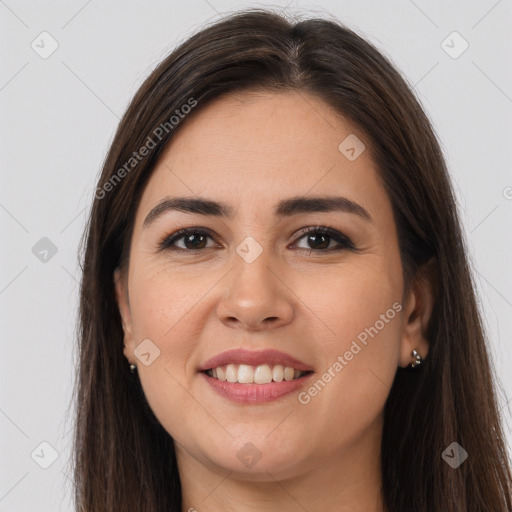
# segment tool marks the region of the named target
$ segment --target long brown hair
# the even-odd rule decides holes
[[[76,384],[76,423],[73,464],[77,512],[148,512],[181,511],[181,490],[173,440],[158,422],[145,399],[138,376],[132,376],[123,353],[123,331],[115,295],[113,276],[115,268],[126,269],[134,218],[142,192],[158,160],[174,133],[186,123],[187,117],[222,95],[256,88],[273,91],[292,90],[317,96],[361,129],[371,143],[372,157],[393,206],[398,232],[406,289],[428,261],[435,264],[436,300],[428,331],[429,353],[420,370],[410,374],[399,367],[385,407],[382,448],[383,501],[388,512],[500,512],[512,510],[510,463],[504,442],[490,360],[451,183],[434,129],[405,79],[372,44],[335,20],[315,19],[290,20],[282,15],[265,9],[250,9],[235,13],[196,32],[159,64],[138,90],[119,125],[102,169],[84,238],[79,324],[79,365]],[[442,452],[454,441],[467,451],[469,458],[455,470],[443,460]],[[137,153],[142,146],[149,149],[143,158]]]

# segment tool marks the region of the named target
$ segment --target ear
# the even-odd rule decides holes
[[[121,317],[124,334],[124,348],[123,353],[130,363],[136,364],[133,355],[134,345],[133,340],[132,323],[127,284],[127,279],[121,271],[120,268],[115,268],[113,276],[114,280],[117,303]]]
[[[429,342],[427,338],[427,331],[435,300],[436,280],[436,258],[432,258],[418,270],[406,301],[402,331],[400,357],[400,367],[405,368],[415,360],[411,354],[414,349],[418,352],[423,359],[427,356],[429,349]]]

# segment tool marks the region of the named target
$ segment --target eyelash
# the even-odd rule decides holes
[[[302,251],[306,251],[309,256],[312,252],[321,253],[325,253],[336,252],[349,249],[353,251],[357,250],[351,240],[346,236],[334,229],[323,225],[311,227],[299,231],[298,237],[295,243],[300,240],[311,234],[324,235],[339,243],[341,247],[322,250],[323,249],[298,249]],[[177,241],[183,239],[186,235],[197,234],[207,236],[215,240],[209,231],[203,228],[183,228],[168,236],[164,237],[158,245],[160,251],[170,251],[185,252],[191,254],[197,254],[209,248],[197,249],[184,249],[171,246]]]

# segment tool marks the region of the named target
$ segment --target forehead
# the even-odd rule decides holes
[[[375,213],[380,208],[389,211],[389,202],[381,185],[369,151],[370,142],[361,131],[319,98],[305,93],[306,92],[245,92],[224,96],[201,108],[200,104],[172,139],[155,168],[142,197],[136,221],[139,226],[144,215],[165,197],[182,196],[202,196],[232,204],[236,209],[261,210],[276,204],[285,197],[341,194],[356,201]],[[356,159],[348,159],[344,151],[347,145],[345,141],[363,143],[366,147]],[[356,146],[358,153],[362,146]]]

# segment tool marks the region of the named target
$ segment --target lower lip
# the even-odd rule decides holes
[[[274,400],[298,390],[308,382],[314,373],[310,373],[291,381],[273,382],[266,384],[253,384],[231,383],[226,381],[222,381],[209,376],[203,372],[200,373],[209,385],[220,395],[233,401],[241,403],[264,403]]]

